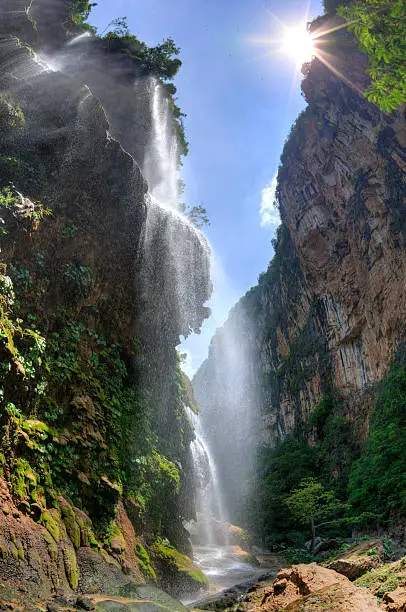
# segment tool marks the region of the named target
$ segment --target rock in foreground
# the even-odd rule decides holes
[[[270,612],[279,612],[283,611],[296,612],[302,611],[317,612],[328,609],[332,609],[336,612],[377,612],[381,610],[375,597],[366,590],[355,586],[345,577],[332,570],[313,564],[307,564],[295,565],[288,569],[284,569],[279,572],[274,582],[254,591],[247,599],[243,606],[244,610],[266,610]]]

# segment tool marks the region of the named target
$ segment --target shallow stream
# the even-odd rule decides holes
[[[235,585],[255,579],[267,572],[267,567],[262,567],[254,566],[248,563],[240,561],[233,553],[233,546],[223,546],[207,545],[205,546],[194,546],[193,550],[194,554],[193,559],[197,566],[202,570],[209,580],[209,587],[207,591],[196,596],[196,594],[186,597],[181,601],[185,604],[189,604],[199,598],[218,593]]]

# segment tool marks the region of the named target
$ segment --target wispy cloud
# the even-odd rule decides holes
[[[277,174],[273,178],[268,184],[267,186],[262,189],[261,196],[260,216],[261,220],[261,227],[270,226],[277,226],[281,223],[279,212],[274,203],[277,184]]]

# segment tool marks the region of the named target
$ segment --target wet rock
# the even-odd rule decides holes
[[[120,589],[132,580],[122,572],[118,563],[111,557],[105,553],[99,552],[89,548],[82,548],[77,551],[77,561],[79,569],[79,580],[78,591],[82,593],[108,593],[111,595],[119,595]]]
[[[94,604],[89,598],[85,597],[78,597],[76,601],[76,606],[77,608],[85,610],[89,612],[95,609],[95,605]]]

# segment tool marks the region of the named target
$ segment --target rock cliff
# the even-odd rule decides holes
[[[175,348],[181,336],[199,328],[208,311],[204,305],[211,292],[207,247],[199,233],[179,216],[153,207],[146,195],[148,187],[140,168],[151,120],[146,104],[128,116],[127,142],[118,141],[125,131],[119,104],[115,115],[111,100],[112,87],[129,104],[138,78],[135,69],[124,84],[119,66],[130,63],[117,52],[106,69],[105,101],[100,81],[94,92],[86,81],[92,55],[83,71],[79,52],[75,71],[63,67],[63,56],[73,56],[74,50],[64,51],[66,41],[82,32],[73,16],[77,3],[41,0],[10,2],[3,0],[0,6],[0,215],[1,219],[0,322],[0,405],[1,447],[0,580],[35,597],[46,598],[61,589],[100,592],[119,588],[134,579],[141,582],[157,580],[179,593],[185,585],[203,586],[204,578],[183,553],[191,552],[183,522],[194,516],[189,450],[193,432],[184,408],[185,386]],[[181,291],[170,273],[170,267],[181,255],[186,257]],[[155,219],[150,245],[145,239],[150,215]],[[178,250],[173,253],[167,232],[176,235]],[[136,120],[144,124],[138,140]]]
[[[227,322],[213,339],[208,358],[194,378],[195,392],[208,428],[211,420],[224,413],[223,390],[230,384],[240,385],[241,377],[233,367],[216,377],[226,362],[246,362],[245,381],[237,399],[229,402],[221,441],[213,435],[225,482],[227,477],[227,464],[222,457],[236,454],[234,428],[246,409],[241,397],[249,398],[255,448],[263,442],[274,443],[290,434],[302,434],[311,445],[315,434],[310,424],[310,416],[323,397],[334,387],[342,402],[341,414],[353,424],[354,438],[366,438],[372,402],[371,391],[387,371],[405,335],[404,318],[406,310],[405,278],[406,134],[404,108],[388,116],[366,101],[361,94],[367,83],[366,60],[349,34],[340,31],[329,35],[320,47],[331,66],[317,58],[304,67],[303,93],[308,105],[297,120],[285,145],[279,170],[277,195],[282,221],[274,244],[275,256],[255,287],[248,292],[233,309]],[[338,22],[328,24],[328,18],[321,18],[312,27],[328,29]],[[235,487],[228,495],[238,499],[243,489]]]

